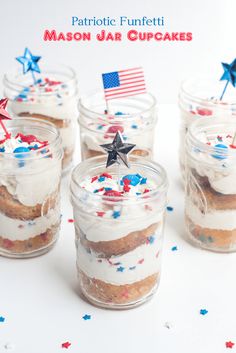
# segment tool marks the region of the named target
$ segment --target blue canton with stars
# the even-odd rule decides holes
[[[118,72],[109,72],[111,73],[102,74],[103,83],[104,89],[107,89],[115,87],[119,87],[120,85],[119,75]]]

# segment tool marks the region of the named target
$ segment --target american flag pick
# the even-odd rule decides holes
[[[105,96],[106,101],[119,98],[131,96],[139,94],[146,93],[146,87],[144,73],[142,67],[136,67],[138,68],[133,68],[125,70],[116,71],[108,73],[102,74],[103,83]]]

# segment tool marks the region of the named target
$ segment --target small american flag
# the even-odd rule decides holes
[[[124,70],[123,70],[102,74],[103,83],[105,96],[105,99],[108,100],[135,95],[139,94],[146,93],[146,88],[144,74],[143,69],[140,67]]]

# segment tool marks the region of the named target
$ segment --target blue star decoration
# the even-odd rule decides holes
[[[167,206],[166,208],[168,212],[171,212],[175,209],[171,206]]]
[[[41,72],[39,66],[38,67],[38,62],[41,58],[41,56],[35,56],[30,52],[28,48],[25,48],[25,51],[23,56],[16,57],[16,60],[23,65],[23,73],[25,74],[29,71],[33,72],[34,71],[39,73]]]
[[[122,136],[119,131],[118,131],[115,136],[114,141],[113,139],[112,143],[100,145],[108,154],[107,165],[106,163],[106,168],[116,163],[120,164],[120,160],[121,161],[129,168],[128,157],[127,158],[128,153],[136,146],[134,144],[124,143]]]
[[[122,272],[126,269],[125,268],[121,266],[117,268],[117,272]]]
[[[205,309],[201,309],[200,312],[201,315],[206,315],[208,312],[209,311]]]
[[[173,251],[177,251],[178,250],[177,246],[174,246],[170,249]]]
[[[220,99],[221,101],[224,95],[226,90],[226,89],[229,83],[231,83],[233,86],[234,88],[236,85],[236,60],[235,58],[231,64],[223,63],[222,64],[224,71],[224,72],[221,78],[219,79],[222,81],[226,80],[227,82],[221,95]]]
[[[91,315],[85,314],[82,318],[86,321],[91,319]]]
[[[5,320],[5,318],[1,316],[0,317],[0,322],[4,322]]]

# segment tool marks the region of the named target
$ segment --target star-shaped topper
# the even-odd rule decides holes
[[[225,86],[222,94],[220,98],[221,101],[223,97],[227,87],[229,83],[230,82],[235,88],[236,84],[236,60],[235,58],[231,64],[223,63],[222,64],[224,71],[224,72],[221,78],[219,79],[222,81],[226,80],[227,82]]]
[[[33,71],[40,73],[41,72],[39,66],[38,67],[38,62],[41,58],[41,56],[33,56],[31,52],[30,52],[28,48],[25,48],[24,56],[20,56],[15,59],[23,65],[23,73],[25,74],[29,71],[31,71],[33,74]]]
[[[129,165],[127,156],[128,154],[135,146],[134,144],[124,143],[124,142],[121,135],[119,131],[116,134],[114,139],[112,143],[100,145],[108,154],[108,157],[106,167],[108,167],[116,163],[120,164],[120,159],[129,169]]]
[[[11,136],[9,132],[7,130],[2,120],[11,120],[11,118],[6,109],[5,110],[8,100],[7,98],[4,98],[0,100],[0,124],[4,130],[6,139],[10,138]]]

